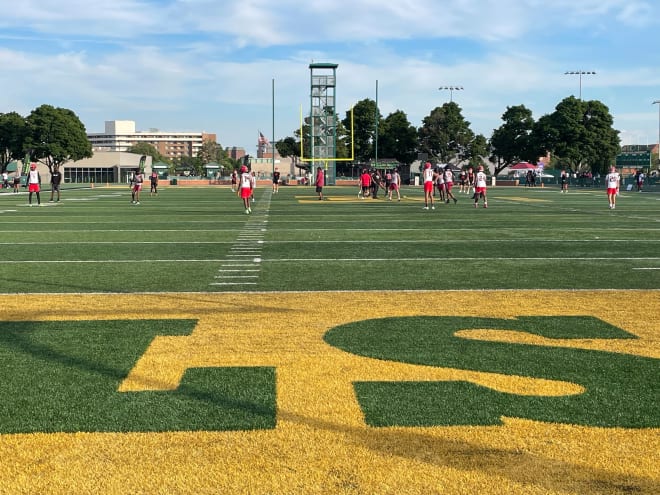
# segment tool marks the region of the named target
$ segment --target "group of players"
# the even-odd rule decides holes
[[[437,190],[440,201],[449,204],[452,199],[455,205],[458,201],[452,192],[454,184],[454,173],[449,165],[433,168],[430,162],[426,162],[422,172],[424,196],[424,210],[435,209],[435,194]],[[392,201],[394,192],[400,202],[401,176],[396,168],[391,171],[387,170],[383,176],[376,170],[363,169],[358,182],[359,188],[358,197],[363,199],[370,197],[377,199],[379,189],[383,188],[388,199]],[[487,176],[482,165],[478,165],[476,174],[472,167],[461,171],[458,176],[459,192],[468,194],[473,191],[473,205],[476,209],[482,199],[484,208],[488,208],[487,195]],[[256,180],[254,173],[250,174],[246,166],[241,166],[239,175],[235,170],[232,176],[232,188],[242,199],[246,214],[251,213],[250,201],[254,201],[254,188]],[[616,197],[619,191],[620,177],[613,166],[606,178],[609,209],[614,209],[616,204]],[[323,199],[322,192],[323,184],[322,171],[319,166],[319,176],[317,176],[317,191],[319,199]],[[278,192],[280,175],[277,171],[277,176],[273,176],[273,193]],[[562,182],[562,192],[565,192],[564,187]]]
[[[378,169],[369,170],[364,168],[358,182],[358,197],[363,199],[370,197],[377,200],[379,190],[382,188],[389,201],[392,201],[394,192],[396,193],[397,201],[401,201],[400,189],[401,187],[401,177],[396,167],[392,170],[387,170],[384,175],[381,175]]]
[[[434,194],[437,188],[440,200],[448,204],[453,200],[455,205],[459,200],[453,195],[452,191],[454,183],[454,174],[450,166],[432,168],[431,162],[426,162],[422,173],[424,193],[425,210],[431,209],[435,209],[434,200]],[[476,174],[471,166],[467,171],[461,171],[458,178],[459,182],[459,191],[469,194],[470,190],[473,190],[474,207],[477,208],[480,199],[483,199],[483,208],[488,208],[486,191],[487,183],[487,177],[484,171],[484,167],[479,165]]]

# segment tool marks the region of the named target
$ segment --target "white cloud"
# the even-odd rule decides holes
[[[450,99],[437,87],[452,84],[466,88],[453,94],[476,131],[489,135],[507,106],[525,104],[537,117],[552,110],[559,100],[578,91],[578,80],[563,73],[573,69],[597,70],[598,75],[583,79],[585,97],[602,99],[626,128],[637,128],[629,119],[644,115],[649,101],[660,98],[654,91],[660,86],[659,58],[652,49],[655,33],[646,26],[657,21],[658,7],[650,2],[614,0],[553,1],[529,0],[406,0],[390,2],[371,0],[337,1],[259,0],[228,1],[204,0],[119,0],[115,2],[92,0],[26,0],[13,4],[0,0],[4,15],[0,20],[0,64],[13,70],[0,73],[0,111],[13,110],[25,113],[45,102],[79,111],[88,127],[100,131],[104,120],[117,118],[137,120],[139,128],[156,127],[173,130],[204,129],[217,132],[222,143],[248,146],[256,128],[269,129],[271,118],[271,80],[275,78],[277,135],[290,135],[298,125],[300,105],[308,106],[309,64],[312,60],[338,62],[338,110],[342,115],[355,101],[375,97],[375,81],[379,80],[379,104],[384,115],[399,109],[407,113],[412,124],[418,126],[431,109]]]

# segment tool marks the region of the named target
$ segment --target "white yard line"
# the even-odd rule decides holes
[[[213,286],[240,285],[256,285],[257,282],[240,281],[235,279],[258,279],[260,275],[262,259],[260,255],[263,249],[265,234],[267,230],[265,226],[268,220],[268,215],[272,193],[270,189],[265,189],[258,202],[253,205],[254,213],[249,216],[246,223],[229,250],[225,261],[230,262],[235,260],[248,261],[244,258],[252,258],[252,264],[222,264],[221,266],[239,267],[242,269],[218,269],[214,279],[219,279],[219,282],[213,282],[208,285]],[[246,273],[257,273],[250,276]]]

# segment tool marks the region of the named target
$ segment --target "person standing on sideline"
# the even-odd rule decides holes
[[[568,175],[565,169],[562,169],[561,173],[560,178],[561,193],[567,193],[568,189],[568,185],[569,179]]]
[[[279,184],[281,175],[278,168],[279,167],[275,167],[273,174],[273,187],[272,192],[274,193],[278,193],[279,191]]]
[[[445,201],[445,186],[444,175],[441,167],[439,166],[435,171],[434,176],[435,180],[435,184],[437,188],[439,197],[441,203]]]
[[[474,183],[475,178],[473,169],[471,166],[468,168],[467,175],[467,183],[466,194],[470,194],[470,190],[471,188],[473,193],[474,191],[474,187],[475,181]]]
[[[467,175],[466,171],[462,170],[461,170],[459,174],[459,193],[463,193],[463,192],[467,193],[467,186],[466,188],[467,182]]]
[[[323,189],[325,182],[325,175],[323,169],[319,166],[318,168],[317,166],[316,181],[316,192],[317,192],[319,196],[318,200],[323,200]]]
[[[231,177],[231,188],[232,192],[236,192],[237,190],[238,174],[236,169],[235,168],[232,172]]]
[[[142,171],[140,169],[136,169],[133,175],[132,184],[132,204],[140,205],[140,194],[142,186],[144,179]]]
[[[645,178],[645,175],[642,170],[639,170],[636,175],[636,178],[637,192],[642,192]]]
[[[57,193],[57,202],[61,201],[60,200],[60,186],[62,177],[59,171],[59,168],[54,168],[51,177],[50,181],[51,187],[51,191],[50,202],[53,202],[55,193]]]
[[[158,188],[158,175],[156,171],[152,171],[151,175],[150,176],[150,196],[157,195],[158,195],[157,186]]]
[[[392,173],[390,170],[386,170],[384,175],[385,185],[385,193],[387,196],[390,190],[390,187],[392,183]]]
[[[360,177],[360,183],[362,198],[363,199],[369,196],[371,187],[371,176],[368,172],[366,168],[364,168]]]
[[[457,199],[454,196],[452,192],[454,176],[452,171],[449,165],[446,165],[444,172],[444,178],[446,197],[446,203],[450,203],[450,198],[453,199],[455,205],[457,203]]]
[[[400,194],[401,178],[397,168],[394,168],[391,174],[391,178],[390,185],[388,189],[388,197],[391,202],[392,200],[393,191],[396,191],[397,196],[397,200],[400,202],[401,201]]]
[[[28,173],[27,182],[28,186],[29,198],[29,203],[32,207],[32,199],[33,193],[36,193],[37,203],[40,207],[40,190],[41,178],[39,173],[37,170],[37,166],[35,162],[30,165],[30,170]]]
[[[477,208],[478,204],[480,198],[483,198],[484,204],[484,208],[488,208],[487,201],[487,195],[486,191],[487,181],[487,176],[484,171],[484,167],[480,165],[477,170],[475,177],[474,207]]]
[[[244,164],[240,169],[240,175],[238,178],[238,185],[237,194],[243,201],[243,205],[245,209],[246,214],[251,214],[250,199],[252,192],[252,185],[251,176],[248,172],[247,168]]]
[[[378,170],[379,169],[374,169],[371,176],[372,180],[371,181],[371,189],[372,199],[378,199],[378,193],[379,189],[383,187],[382,178]]]
[[[620,176],[618,172],[616,172],[616,167],[612,166],[609,173],[606,175],[605,180],[607,187],[607,193],[609,205],[609,209],[615,209],[616,205],[616,197],[618,193],[619,189],[620,181]]]
[[[7,172],[8,171],[3,171],[2,174],[2,188],[9,188],[9,182],[8,180],[9,176]]]
[[[21,180],[20,172],[17,171],[15,177],[14,175],[13,184],[13,193],[18,194],[19,192]]]
[[[254,195],[254,194],[256,187],[256,172],[252,171],[249,177],[250,179],[250,190],[251,188],[250,198],[251,202],[255,202],[256,201]]]
[[[431,209],[435,210],[433,196],[434,182],[435,174],[431,167],[431,162],[426,162],[422,173],[423,177],[423,185],[425,197],[424,196],[425,205],[423,209],[428,210],[430,204]]]

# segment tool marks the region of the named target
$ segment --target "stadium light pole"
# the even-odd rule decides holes
[[[273,77],[272,82],[272,140],[271,144],[272,164],[272,171],[271,169],[272,176],[274,176],[275,166],[275,80]]]
[[[582,75],[594,75],[597,73],[594,71],[587,71],[579,70],[577,71],[567,71],[566,70],[565,75],[579,75],[579,98],[581,101],[581,91],[582,85],[581,81],[582,79]]]
[[[658,116],[658,157],[660,161],[660,100],[656,100],[651,103],[653,104],[657,104],[658,106],[659,113]]]
[[[450,92],[450,102],[453,102],[453,91],[455,91],[464,90],[463,86],[442,86],[438,88],[440,91],[445,90],[449,90]]]

